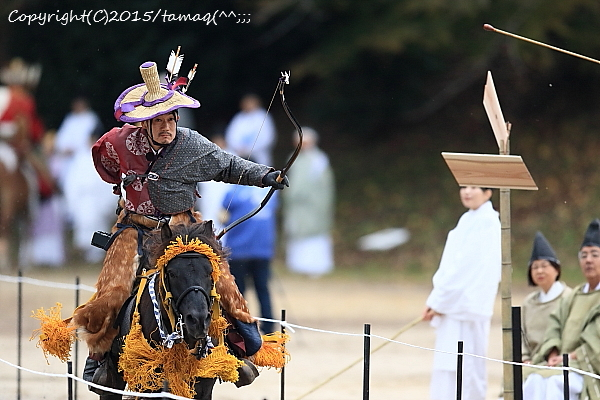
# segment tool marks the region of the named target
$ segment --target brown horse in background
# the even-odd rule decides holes
[[[35,100],[31,93],[38,83],[42,68],[38,65],[29,65],[19,58],[15,58],[6,66],[0,69],[0,140],[0,271],[6,271],[18,263],[11,263],[11,259],[17,260],[13,255],[19,255],[19,242],[22,237],[21,231],[29,233],[29,215],[38,201],[39,193],[50,196],[54,189],[54,183],[40,149],[41,140],[44,136],[44,127],[42,121],[37,114]]]
[[[24,158],[13,144],[19,144],[27,134],[27,124],[23,119],[17,123],[17,131],[10,141],[2,141],[0,152],[0,271],[4,272],[14,270],[15,260],[18,253],[18,239],[19,224],[28,220],[29,212],[30,185],[23,171]]]

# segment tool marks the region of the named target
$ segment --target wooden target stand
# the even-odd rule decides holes
[[[511,237],[510,196],[510,189],[529,190],[538,190],[538,189],[521,157],[514,155],[509,155],[509,137],[511,125],[505,122],[493,82],[491,73],[489,70],[484,90],[483,104],[499,147],[499,155],[456,153],[441,152],[443,157],[455,178],[459,186],[473,186],[495,188],[500,189],[500,206],[502,261],[502,270],[500,288],[501,297],[503,361],[513,361],[512,316],[512,295],[511,291],[512,283]],[[514,400],[514,382],[511,364],[503,363],[504,400]]]

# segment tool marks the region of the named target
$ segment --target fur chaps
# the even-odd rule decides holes
[[[139,263],[138,248],[138,231],[134,228],[127,228],[118,235],[108,250],[104,260],[102,269],[96,284],[97,291],[88,302],[75,309],[73,316],[73,322],[80,330],[80,334],[87,344],[90,354],[103,354],[110,349],[112,342],[119,332],[113,325],[122,305],[131,294],[132,289]],[[221,267],[221,275],[217,284],[217,291],[221,297],[221,304],[225,311],[236,319],[248,323],[255,322],[249,311],[246,301],[240,293],[234,278],[230,272],[227,260],[222,260]],[[189,213],[182,213],[172,216],[169,225],[186,224],[190,223]],[[120,213],[117,223],[122,222],[125,217],[124,211]],[[200,213],[194,212],[194,216],[198,221],[202,221]],[[130,215],[139,219],[145,219],[145,217],[137,215]],[[143,225],[140,220],[135,222]],[[115,225],[113,233],[117,230]]]

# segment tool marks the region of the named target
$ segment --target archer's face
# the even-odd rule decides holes
[[[169,144],[175,139],[178,116],[176,117],[172,112],[167,114],[160,115],[150,120],[144,121],[144,126],[146,130],[151,132],[153,140],[157,142],[164,145]],[[151,125],[151,130],[147,129]]]

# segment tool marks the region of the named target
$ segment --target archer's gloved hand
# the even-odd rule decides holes
[[[287,177],[286,175],[282,181],[283,182],[277,182],[276,178],[280,175],[280,171],[274,171],[267,173],[262,179],[262,183],[266,186],[270,186],[276,189],[280,190],[284,189],[285,186],[289,187],[289,182]]]

